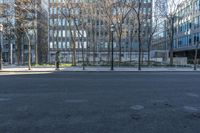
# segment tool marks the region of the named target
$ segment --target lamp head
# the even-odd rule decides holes
[[[113,25],[111,25],[111,31],[114,32],[115,28],[115,26]]]
[[[0,32],[4,31],[3,30],[3,26],[4,25],[0,24]]]

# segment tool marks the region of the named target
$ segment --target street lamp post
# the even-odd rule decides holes
[[[2,54],[3,40],[3,26],[4,25],[0,24],[0,31],[1,37],[0,50],[0,70],[2,70],[2,65],[3,67],[2,62]]]
[[[111,51],[112,49],[111,54],[111,70],[114,70],[114,54],[113,56],[114,52],[114,48],[113,44],[114,38],[114,34],[115,26],[113,25],[111,25],[112,38]]]

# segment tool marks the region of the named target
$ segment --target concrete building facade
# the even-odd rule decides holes
[[[108,18],[104,17],[109,14],[105,14],[105,7],[102,7],[101,1],[92,1],[88,0],[82,1],[82,6],[86,7],[84,11],[84,19],[79,20],[78,16],[75,21],[73,19],[65,17],[70,13],[67,14],[66,10],[70,11],[66,4],[68,2],[65,0],[49,0],[49,52],[48,57],[50,63],[53,63],[55,60],[55,55],[56,51],[61,51],[61,58],[62,62],[72,62],[73,50],[73,43],[75,43],[76,61],[81,63],[83,55],[87,61],[89,62],[110,61],[111,41],[111,34],[110,29],[111,24],[119,25],[119,21],[113,18],[111,19],[115,20],[112,23],[108,21]],[[132,23],[134,18],[130,15],[126,18],[122,24],[123,28],[123,32],[121,40],[121,52],[122,50],[121,56],[123,61],[128,61],[130,58],[138,60],[138,45],[136,33],[138,33]],[[144,0],[142,3],[142,7],[144,14],[149,14],[148,21],[151,21],[152,5],[151,0]],[[114,31],[114,57],[117,62],[119,55],[119,51],[120,47],[119,47],[117,31]],[[72,9],[71,15],[80,15],[81,13],[79,9]],[[81,1],[72,1],[67,5],[73,7]],[[76,26],[76,22],[82,26],[82,28],[79,27],[81,34],[81,38],[78,34],[78,31]],[[117,19],[116,11],[111,9],[112,11],[112,18],[114,15]],[[75,35],[75,40],[71,37]],[[109,0],[106,2],[112,1],[113,0]],[[71,25],[72,29],[69,29]],[[84,50],[84,55],[82,53]]]

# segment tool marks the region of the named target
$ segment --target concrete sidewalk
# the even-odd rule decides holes
[[[23,66],[17,66],[13,67],[4,67],[0,72],[56,72],[57,70],[56,71],[54,67],[32,67],[31,71],[30,69],[29,71],[28,68]],[[82,67],[67,67],[65,68],[60,68],[59,72],[60,71],[69,72],[93,72],[97,71],[102,72],[107,72],[111,71],[110,68],[111,67],[86,67],[84,71]],[[142,71],[147,72],[172,72],[170,71],[179,72],[183,72],[181,71],[188,72],[186,71],[190,72],[194,71],[193,68],[181,68],[177,67],[171,68],[157,67],[159,68],[153,67],[155,68],[142,68],[141,72]],[[115,66],[114,71],[119,72],[137,72],[138,70],[138,68],[124,67],[116,67]],[[200,71],[200,69],[196,70],[199,71]]]

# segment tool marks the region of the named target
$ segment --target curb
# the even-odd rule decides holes
[[[5,70],[1,70],[0,73],[13,73],[11,72],[18,73],[35,73],[33,72],[37,73],[41,73],[39,72],[44,73],[46,72],[51,73],[57,73],[61,72],[59,73],[66,72],[200,72],[200,70],[195,71],[193,70],[140,70],[142,71],[134,70],[112,70],[114,71],[110,70],[62,70],[58,71],[54,70],[56,71],[52,70],[53,71],[49,70],[45,71],[29,70],[31,71],[27,70],[23,71],[24,70],[20,71],[13,71]]]

